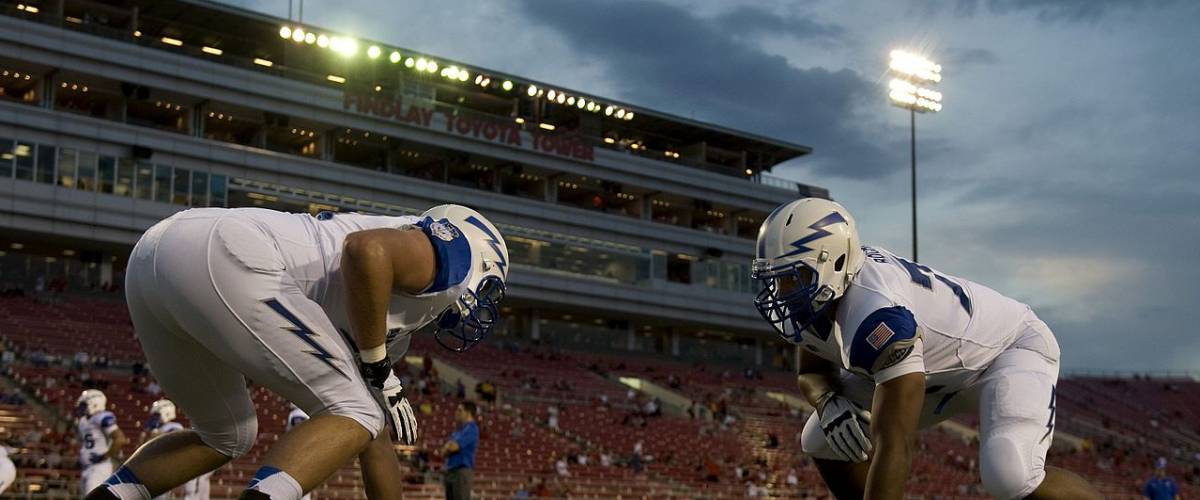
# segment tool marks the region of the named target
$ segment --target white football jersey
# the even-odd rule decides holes
[[[115,415],[109,411],[102,411],[90,416],[80,417],[77,422],[78,432],[81,445],[80,452],[80,463],[86,466],[90,464],[90,457],[94,454],[106,454],[110,446],[109,434],[117,429]]]
[[[322,212],[315,217],[307,214],[296,214],[256,208],[237,208],[233,209],[214,209],[232,211],[239,219],[251,222],[273,241],[284,261],[285,270],[297,283],[305,295],[320,304],[335,327],[342,331],[347,339],[352,339],[345,301],[345,291],[340,269],[344,241],[349,234],[364,230],[383,228],[405,229],[416,225],[421,219],[415,216],[378,216],[348,213]],[[389,308],[387,321],[389,347],[400,337],[405,337],[433,320],[461,296],[465,287],[465,279],[444,290],[416,295],[400,294],[393,295]],[[244,262],[262,258],[261,247],[251,244],[243,246],[232,244],[227,248]],[[462,234],[454,230],[449,237],[463,238]],[[468,261],[453,265],[469,265]]]
[[[971,385],[999,354],[1014,344],[1032,313],[1028,306],[977,283],[941,273],[897,256],[886,250],[863,246],[866,256],[865,263],[840,300],[832,329],[826,324],[824,331],[840,336],[840,343],[802,342],[801,346],[848,370],[881,383],[908,373],[925,372],[928,387],[941,386],[942,390],[955,390]],[[829,352],[840,344],[840,352]]]
[[[292,428],[309,419],[309,417],[302,409],[297,408],[292,409],[287,418],[286,426],[286,430],[290,431]]]

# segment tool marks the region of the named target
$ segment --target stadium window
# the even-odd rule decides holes
[[[190,206],[197,207],[202,207],[209,206],[207,198],[208,192],[208,174],[205,172],[192,172],[191,185],[191,195]]]
[[[170,203],[171,201],[172,176],[171,167],[166,165],[156,164],[154,167],[154,201],[165,203]]]
[[[672,255],[667,257],[666,267],[667,281],[684,284],[688,284],[692,283],[692,260],[680,256]]]
[[[66,148],[60,148],[58,158],[58,166],[57,170],[58,176],[58,185],[68,188],[74,188],[76,183],[76,165],[77,153],[74,149]]]
[[[209,206],[218,207],[227,207],[227,176],[214,174],[209,177]]]
[[[104,91],[101,87],[112,87],[116,83],[106,84],[85,83],[75,76],[59,75],[54,87],[54,110],[62,111],[105,119],[118,119],[123,98],[112,91]]]
[[[284,115],[266,114],[265,134],[266,149],[289,154],[314,158],[319,158],[322,153],[319,146],[321,134],[317,129],[322,127],[315,124],[308,124]]]
[[[12,150],[15,157],[15,175],[17,180],[34,181],[35,155],[35,145],[23,142],[17,142]]]
[[[55,167],[57,155],[55,146],[49,145],[38,145],[37,150],[37,164],[36,181],[40,183],[49,184],[55,184],[55,179],[56,171]]]
[[[98,154],[91,152],[79,152],[76,181],[76,188],[87,191],[95,191],[96,185],[96,170],[98,158]]]
[[[251,116],[263,116],[261,112],[255,113],[241,108],[236,112],[232,109],[209,105],[204,107],[203,122],[204,137],[212,140],[249,146],[256,146],[255,141],[262,124],[252,120]]]
[[[114,195],[127,197],[132,195],[132,190],[134,183],[134,171],[135,165],[133,160],[129,158],[122,158],[117,160],[116,178],[113,190]]]
[[[154,184],[155,184],[153,164],[145,162],[137,162],[135,165],[135,175],[134,192],[135,198],[149,200],[153,199]]]
[[[108,156],[100,156],[98,163],[97,173],[98,181],[98,191],[102,193],[112,194],[114,191],[114,187],[116,180],[116,163],[115,158]]]
[[[14,162],[13,145],[13,140],[6,138],[0,138],[0,177],[5,178],[9,178],[13,177],[13,166]]]
[[[190,196],[190,170],[179,168],[175,168],[173,180],[173,195],[171,199],[171,203],[181,205],[188,205]]]
[[[126,122],[135,125],[149,127],[168,131],[184,133],[188,132],[188,117],[190,113],[190,105],[183,102],[181,98],[173,97],[156,96],[148,97],[144,100],[132,99],[128,100],[126,110]]]

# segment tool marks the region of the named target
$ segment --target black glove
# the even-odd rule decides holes
[[[366,382],[375,389],[382,390],[388,377],[393,373],[390,361],[386,358],[372,363],[360,363],[360,371]]]

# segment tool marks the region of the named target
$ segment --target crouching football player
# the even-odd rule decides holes
[[[816,409],[802,430],[802,450],[813,457],[825,482],[838,498],[903,499],[918,431],[977,405],[980,416],[980,473],[985,490],[998,499],[1097,499],[1101,495],[1076,474],[1045,465],[1055,425],[1055,388],[1059,367],[1059,347],[1049,328],[1025,305],[978,284],[941,273],[878,248],[860,247],[854,219],[839,203],[810,197],[785,204],[770,214],[760,229],[752,273],[765,287],[754,304],[783,337],[799,346],[799,388]]]
[[[496,324],[507,275],[507,249],[497,229],[480,214],[463,206],[443,205],[427,210],[420,218],[321,213],[317,217],[258,209],[194,209],[181,212],[148,229],[133,250],[127,272],[127,299],[135,330],[156,378],[175,403],[187,413],[193,428],[164,434],[146,443],[88,499],[150,499],[248,452],[257,438],[257,417],[246,383],[247,377],[298,406],[313,418],[285,433],[269,450],[240,499],[297,500],[357,455],[360,459],[370,498],[399,498],[399,466],[390,441],[416,442],[416,418],[391,365],[387,343],[436,321],[435,339],[454,350],[464,350],[485,338]]]

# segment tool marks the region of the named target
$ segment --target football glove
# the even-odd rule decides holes
[[[91,453],[89,456],[89,464],[97,464],[102,462],[108,460],[108,456],[104,454],[96,453]]]
[[[384,411],[391,423],[392,441],[410,445],[415,444],[417,439],[417,420],[412,407],[406,397],[399,378],[393,373],[386,378],[381,392],[384,405]]]
[[[843,397],[830,392],[818,402],[817,409],[821,428],[834,453],[841,459],[852,462],[863,462],[869,459],[872,446],[868,435],[863,429],[869,429],[869,414],[855,403]]]

